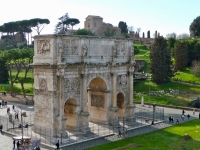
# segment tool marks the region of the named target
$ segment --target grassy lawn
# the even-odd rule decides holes
[[[197,97],[199,96],[200,91],[200,87],[198,86],[180,83],[181,82],[169,82],[163,85],[157,85],[152,82],[146,81],[140,81],[134,83],[134,91],[136,91],[136,93],[143,92],[145,92],[145,94],[143,94],[144,98],[144,102],[148,102],[153,103],[170,105],[183,106],[189,106],[191,101],[192,100]],[[149,96],[149,90],[152,91],[170,90],[168,89],[179,90],[179,95],[175,96],[173,95],[165,94],[161,96]],[[141,97],[137,94],[134,94],[134,101],[138,101],[139,102],[141,101]]]
[[[139,49],[139,53],[134,56],[135,58],[136,59],[141,60],[145,60],[146,64],[145,67],[142,68],[141,71],[148,72],[149,72],[149,70],[150,60],[149,59],[150,51],[146,48],[147,47],[141,44],[134,44],[134,46],[135,46]]]
[[[29,94],[33,94],[33,76],[32,72],[28,72],[27,77],[27,79],[24,84],[26,93]],[[13,92],[17,94],[21,94],[22,92],[20,83],[17,81],[14,83],[14,90]],[[0,84],[0,90],[1,92],[4,91],[10,92],[10,84]],[[20,74],[19,72],[19,76],[20,78],[24,77],[24,72],[25,74],[24,70],[21,70]],[[17,72],[15,71],[11,74],[15,75]]]
[[[133,150],[131,149],[138,150],[200,150],[200,120],[194,120],[192,121],[167,128],[138,136],[118,141],[103,145],[96,147],[90,149],[92,150]],[[188,135],[190,136],[185,136]]]

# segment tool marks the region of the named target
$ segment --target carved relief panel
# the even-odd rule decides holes
[[[91,94],[91,106],[97,107],[101,107],[104,108],[104,96],[102,95]]]
[[[65,99],[68,97],[72,97],[76,98],[80,97],[80,82],[78,78],[73,78],[71,79],[65,79],[64,82],[64,91]]]
[[[39,54],[43,54],[50,53],[50,40],[38,40],[37,43],[37,53]]]
[[[62,42],[57,44],[58,48],[58,51],[60,55],[62,58],[65,57],[67,56],[65,55],[78,55],[78,40],[70,39],[72,40],[68,39],[63,39],[60,41]]]

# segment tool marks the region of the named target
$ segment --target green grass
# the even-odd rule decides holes
[[[33,77],[34,77],[32,72],[28,72],[27,74],[27,78],[24,84],[25,90],[26,93],[29,94],[33,94]],[[17,80],[14,84],[13,92],[17,94],[22,94],[21,86],[19,82]],[[0,89],[1,93],[3,91],[8,91],[6,92],[10,93],[10,83],[8,84],[0,84]],[[25,73],[24,70],[21,70],[20,74],[19,72],[19,77],[22,78],[23,78]],[[18,71],[14,71],[12,72],[13,76],[14,78],[14,76],[17,72]]]
[[[149,61],[149,59],[150,51],[146,48],[147,47],[141,44],[134,44],[134,46],[135,46],[139,49],[139,53],[134,56],[135,58],[136,59],[141,60],[145,60],[146,66],[145,64],[145,68],[144,66],[140,71],[149,72],[150,59]]]
[[[188,68],[184,69],[186,70],[178,71],[173,78],[177,78],[182,81],[187,82],[200,84],[200,78],[195,76],[194,74],[190,73],[190,69]]]
[[[184,150],[182,149],[189,150],[199,150],[200,148],[200,120],[194,120],[192,121],[163,129],[164,130],[159,130],[149,133],[134,137],[114,142],[103,145],[96,147],[90,149],[92,150],[133,150],[131,149],[138,150]],[[192,139],[188,139],[186,140],[182,137],[186,135],[188,135],[192,137]]]

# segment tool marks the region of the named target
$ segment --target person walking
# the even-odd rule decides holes
[[[15,107],[14,104],[12,107],[12,108],[14,112]]]
[[[19,142],[18,140],[16,146],[17,144],[17,150],[19,150],[20,143]]]
[[[190,118],[190,117],[189,113],[187,116],[188,118],[188,122]]]
[[[119,138],[121,137],[121,130],[119,129],[118,139]]]
[[[16,141],[14,140],[13,140],[13,149],[15,149],[15,145]]]
[[[193,109],[193,115],[195,115],[195,109]]]
[[[184,121],[184,114],[181,115],[182,121]]]
[[[183,108],[182,114],[184,115],[185,112]]]
[[[59,139],[58,142],[56,144],[57,150],[61,149],[59,147]]]
[[[0,103],[0,109],[1,107],[1,101]]]
[[[176,122],[176,124],[179,124],[179,117],[177,117]]]
[[[3,127],[3,126],[4,125],[0,124],[0,131],[2,135],[3,131],[2,133]]]

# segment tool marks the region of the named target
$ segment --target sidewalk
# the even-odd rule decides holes
[[[27,101],[27,105],[33,106],[34,105],[33,96],[32,95],[28,95],[27,98],[23,98],[25,97],[22,95],[16,95],[16,97],[12,97],[8,92],[6,95],[7,96],[0,95],[0,100],[3,100],[8,102],[12,102],[13,103],[26,105],[26,101]]]

